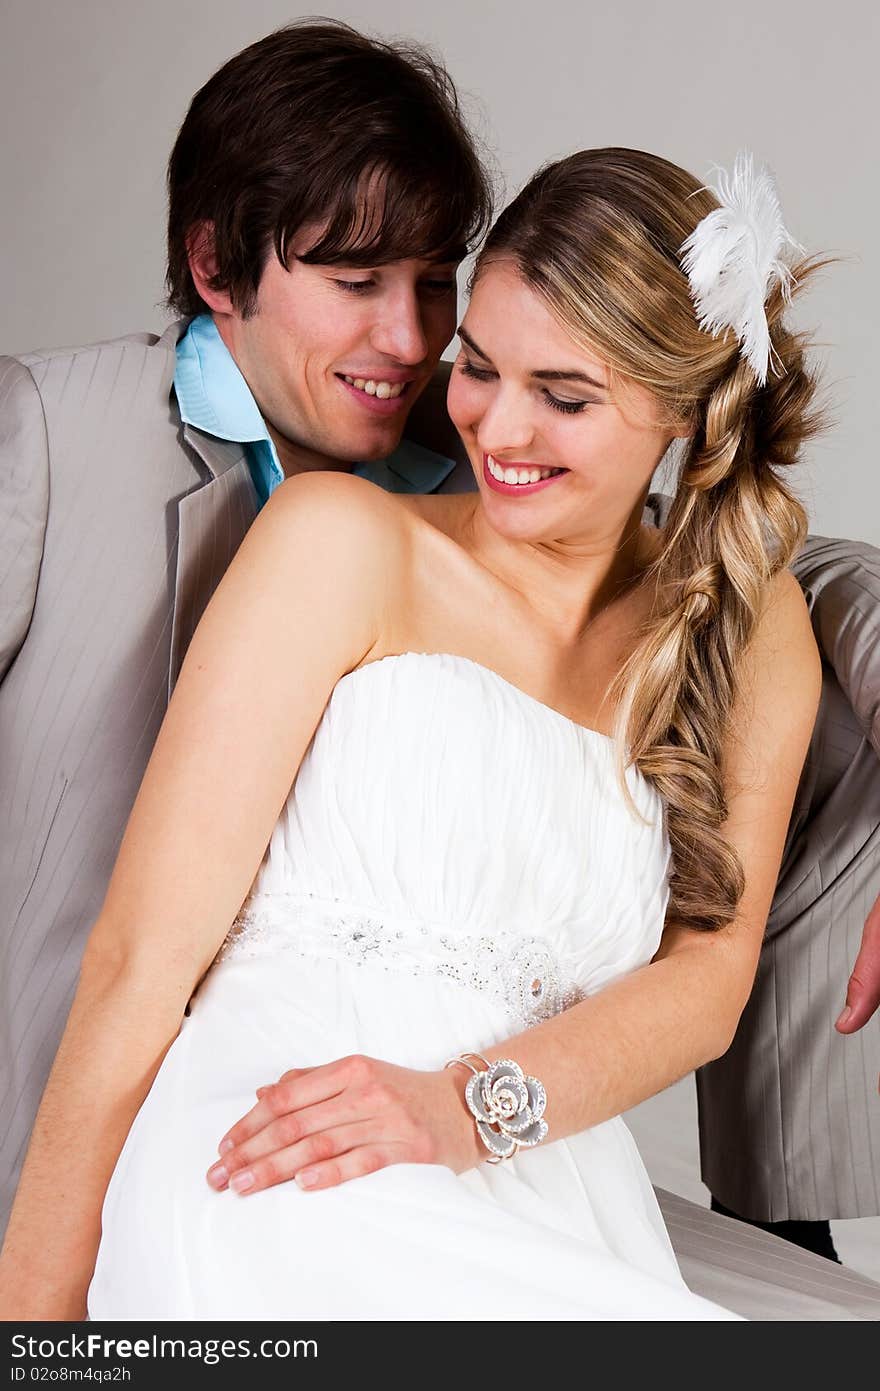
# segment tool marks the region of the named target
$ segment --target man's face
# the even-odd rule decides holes
[[[383,459],[398,446],[410,408],[431,377],[456,328],[456,263],[406,259],[370,269],[304,264],[292,256],[289,271],[273,255],[268,259],[259,287],[256,312],[246,320],[236,313],[214,313],[215,321],[277,443],[285,471]]]

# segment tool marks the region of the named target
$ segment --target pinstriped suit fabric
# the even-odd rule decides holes
[[[880,1214],[880,1014],[854,1035],[840,1036],[832,1026],[844,1003],[847,979],[857,954],[866,917],[880,890],[880,552],[865,544],[811,537],[793,567],[805,593],[824,660],[822,700],[793,811],[756,982],[731,1050],[697,1074],[703,1180],[723,1205],[743,1216],[772,1221],[848,1218]]]
[[[810,1320],[829,1321],[880,1321],[880,1286],[873,1280],[807,1252],[775,1236],[710,1211],[658,1187],[655,1192],[686,1283],[694,1291],[754,1321]]]
[[[0,680],[6,671],[27,630],[33,607],[43,546],[48,505],[48,460],[43,413],[36,387],[29,372],[17,360],[0,359],[0,454],[4,461],[3,487],[0,493]]]
[[[171,395],[178,324],[157,343],[148,336],[0,361],[0,746],[0,1222],[5,1223],[30,1128],[69,1008],[85,937],[99,912],[118,846],[184,652],[198,619],[255,513],[253,487],[239,448],[182,428]],[[735,1238],[736,1262],[720,1262],[727,1275],[712,1276],[713,1246],[730,1247],[725,1219],[661,1193],[674,1238],[690,1245],[695,1289],[713,1299],[725,1280],[751,1279],[767,1262],[759,1240],[782,1245],[749,1230]],[[473,488],[473,478],[443,411],[441,379],[412,415],[411,436],[461,461],[440,490],[453,493]],[[809,1293],[811,1278],[796,1271],[767,1294],[766,1317],[816,1317]],[[872,1317],[863,1304],[833,1317]],[[812,1259],[785,1247],[787,1262]],[[842,1286],[835,1294],[846,1311],[850,1295]],[[801,1289],[804,1314],[790,1313]]]
[[[257,501],[249,467],[238,446],[226,446],[202,436],[201,445],[204,457],[219,457],[220,448],[239,454],[234,463],[210,482],[181,500],[179,506],[178,569],[168,677],[169,698],[182,661],[199,620],[219,581],[256,515]],[[199,433],[187,427],[185,437],[193,442]]]
[[[10,383],[0,478],[11,468],[35,480],[34,495],[15,502],[0,537],[5,566],[14,571],[13,592],[37,597],[24,615],[4,615],[3,639],[11,661],[0,691],[0,923],[0,1168],[7,1207],[32,1121],[69,1009],[85,935],[97,915],[121,837],[166,706],[176,555],[177,501],[205,476],[182,446],[168,406],[173,358],[136,341],[3,363],[2,381]],[[48,491],[44,544],[19,541]],[[153,428],[141,438],[131,428],[136,419],[150,419]]]

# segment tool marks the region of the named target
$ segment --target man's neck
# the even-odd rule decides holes
[[[285,477],[312,471],[328,471],[351,472],[355,466],[353,462],[336,459],[293,443],[278,433],[270,423],[266,420],[266,428],[275,447]]]

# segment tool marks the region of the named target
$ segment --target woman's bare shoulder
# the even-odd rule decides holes
[[[473,492],[456,494],[417,494],[393,495],[397,503],[411,516],[427,523],[432,527],[454,538],[459,534],[466,520],[472,516],[479,495]]]
[[[327,578],[327,583],[360,586],[365,600],[378,593],[382,616],[382,636],[375,645],[377,652],[386,641],[389,652],[419,629],[438,589],[438,575],[444,576],[443,593],[454,587],[455,559],[464,555],[458,541],[475,501],[472,495],[439,497],[390,493],[370,481],[345,472],[315,471],[290,477],[275,490],[250,531],[262,530],[266,566],[294,582],[303,565]]]
[[[412,514],[400,504],[398,498],[369,481],[347,472],[326,470],[306,472],[289,477],[274,490],[254,526],[269,532],[272,521],[277,521],[279,532],[290,541],[291,534],[327,547],[329,559],[338,552],[354,547],[356,553],[377,548],[385,552],[389,562],[396,547],[402,545],[412,529]]]
[[[299,511],[305,507],[313,515],[325,514],[329,519],[339,512],[411,532],[413,523],[426,522],[429,527],[453,536],[473,510],[475,494],[400,494],[387,491],[368,480],[347,472],[326,470],[307,472],[289,477],[274,491],[264,510],[271,508]]]
[[[310,470],[287,477],[273,492],[264,510],[301,507],[325,508],[331,511],[335,508],[345,509],[354,508],[361,512],[375,512],[378,516],[403,510],[394,507],[395,497],[364,478],[342,470]]]

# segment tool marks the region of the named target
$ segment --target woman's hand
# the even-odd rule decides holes
[[[419,1072],[364,1055],[352,1055],[321,1066],[290,1070],[277,1083],[257,1089],[258,1103],[225,1135],[218,1147],[221,1159],[208,1170],[208,1182],[219,1191],[228,1187],[242,1196],[293,1179],[304,1189],[331,1187],[394,1163],[443,1164],[459,1174],[487,1157],[464,1099],[465,1073],[461,1068]]]

